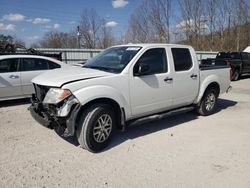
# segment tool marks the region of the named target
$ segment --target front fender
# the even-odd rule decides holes
[[[220,80],[218,76],[216,75],[210,75],[206,77],[200,84],[200,88],[199,93],[195,102],[194,102],[195,104],[199,103],[203,96],[205,91],[210,84],[213,83],[217,83],[220,87]]]
[[[74,96],[78,99],[82,106],[93,100],[101,98],[106,98],[111,99],[117,102],[121,108],[124,108],[126,116],[126,117],[130,117],[131,115],[130,109],[129,106],[128,99],[126,99],[124,95],[115,88],[109,86],[99,85],[93,85],[95,86],[91,86],[83,88],[73,92]]]

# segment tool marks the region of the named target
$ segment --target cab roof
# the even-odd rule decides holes
[[[141,47],[145,48],[146,47],[155,47],[159,46],[160,47],[164,46],[179,47],[183,47],[181,48],[186,47],[186,48],[191,46],[188,45],[176,44],[160,43],[127,43],[129,44],[116,45],[115,47],[130,46]]]

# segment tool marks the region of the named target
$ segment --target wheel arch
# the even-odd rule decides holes
[[[215,82],[213,82],[209,84],[203,94],[204,96],[204,94],[208,89],[213,88],[218,92],[216,93],[218,97],[220,93],[220,87],[219,83]]]
[[[211,88],[215,88],[217,92],[217,97],[219,96],[221,88],[220,89],[220,85],[218,81],[213,81],[209,83],[206,83],[208,84],[202,86],[197,99],[196,102],[196,103],[200,103],[202,98],[207,90]]]
[[[76,129],[81,116],[82,113],[83,115],[84,110],[95,104],[104,104],[109,106],[113,109],[110,110],[114,110],[114,111],[116,115],[117,127],[118,129],[122,129],[122,125],[124,124],[125,119],[125,115],[124,108],[120,106],[118,102],[113,99],[105,97],[101,97],[103,98],[97,98],[90,101],[81,106],[81,108],[77,115],[76,124]]]

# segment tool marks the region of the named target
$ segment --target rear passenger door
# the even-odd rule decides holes
[[[187,105],[192,104],[194,100],[197,96],[199,88],[199,69],[198,62],[193,63],[193,61],[192,57],[188,48],[171,48],[171,52],[173,60],[175,74],[174,72],[173,83],[174,95],[173,102],[175,107],[179,107]]]
[[[20,72],[18,71],[19,59],[17,58],[8,58],[10,59],[6,59],[0,60],[0,99],[15,97],[21,96],[22,94],[21,87]]]
[[[47,60],[36,58],[22,58],[21,61],[21,75],[22,91],[24,95],[29,95],[35,92],[34,91],[33,85],[31,82],[32,79],[45,71],[49,69],[49,65]]]

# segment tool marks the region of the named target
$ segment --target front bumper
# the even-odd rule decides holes
[[[53,129],[53,124],[52,126],[53,122],[52,124],[53,121],[49,120],[49,117],[45,114],[41,114],[41,112],[39,108],[38,108],[36,104],[32,103],[32,105],[28,108],[30,112],[32,117],[40,124],[47,128],[49,128]]]
[[[64,129],[62,136],[65,137],[73,136],[75,132],[76,122],[77,117],[78,113],[80,110],[81,106],[79,103],[75,103],[71,105],[68,113],[65,117],[59,117],[58,114],[60,114],[61,109],[56,107],[52,105],[44,104],[36,99],[35,95],[33,95],[31,99],[31,106],[28,108],[31,114],[31,115],[38,123],[47,128],[54,129],[58,127],[60,127]],[[61,106],[65,106],[64,104]]]

